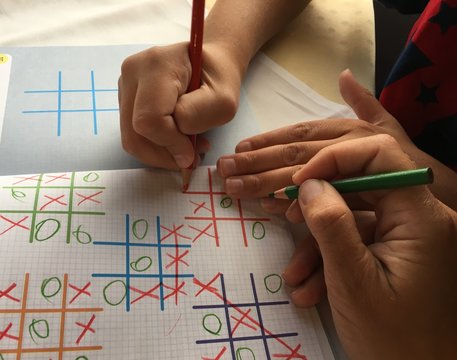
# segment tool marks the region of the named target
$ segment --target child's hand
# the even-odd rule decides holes
[[[124,61],[119,82],[119,96],[122,143],[125,150],[147,165],[170,169],[186,168],[192,163],[194,151],[188,135],[203,133],[209,129],[224,124],[232,119],[237,109],[242,75],[231,59],[230,55],[214,44],[204,45],[203,53],[202,86],[191,93],[186,93],[192,71],[188,53],[188,42],[161,47],[154,47],[131,56]],[[208,152],[209,144],[205,139],[199,138],[197,145],[199,154]]]

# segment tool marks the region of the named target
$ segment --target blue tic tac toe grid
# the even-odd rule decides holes
[[[35,94],[52,95],[57,96],[57,108],[53,109],[25,110],[21,112],[24,114],[56,114],[57,120],[57,136],[61,136],[62,132],[62,126],[63,114],[68,113],[92,113],[92,126],[93,135],[97,135],[99,131],[97,120],[97,112],[119,112],[119,107],[107,108],[97,108],[97,98],[96,94],[102,92],[118,92],[118,88],[110,88],[100,89],[96,88],[94,71],[90,70],[90,88],[86,89],[63,89],[62,71],[58,71],[57,89],[37,90],[25,90],[24,94]],[[90,98],[92,106],[88,108],[67,109],[62,107],[62,95],[66,93],[86,93]]]
[[[273,333],[266,328],[262,316],[262,308],[274,306],[288,305],[290,301],[276,301],[260,302],[258,296],[254,276],[250,272],[250,280],[254,302],[234,303],[227,299],[224,279],[224,275],[220,272],[221,293],[219,297],[223,303],[221,304],[199,305],[192,306],[196,310],[201,310],[224,309],[225,324],[227,331],[227,338],[219,335],[211,339],[197,340],[196,344],[228,344],[232,359],[239,359],[240,355],[235,347],[236,342],[262,341],[265,354],[265,358],[270,360],[272,357],[268,342],[269,339],[274,339],[283,345],[288,354],[281,354],[279,357],[290,359],[305,359],[307,358],[299,353],[301,345],[293,347],[286,343],[283,339],[298,336],[297,332],[277,333]],[[235,329],[239,324],[243,324],[244,317],[254,323],[258,328],[259,334],[250,336],[234,336]],[[230,309],[235,309],[239,314],[241,318],[234,327],[232,321],[230,318]],[[251,310],[240,310],[248,308],[254,309],[257,316],[253,315],[248,315]],[[217,359],[227,350],[224,346]],[[240,349],[249,350],[246,347]]]
[[[177,273],[171,274],[164,273],[163,254],[163,249],[170,248],[176,249],[181,248],[190,248],[192,245],[184,244],[162,244],[160,217],[156,216],[156,239],[149,243],[135,242],[131,242],[131,223],[129,214],[125,214],[125,242],[107,241],[93,241],[94,245],[125,247],[125,273],[93,273],[92,276],[98,278],[125,279],[125,288],[126,292],[125,297],[126,311],[129,312],[131,305],[131,278],[151,278],[159,280],[159,294],[160,308],[163,312],[165,308],[164,279],[192,278],[195,276],[191,273],[181,274]],[[139,273],[131,268],[132,258],[131,260],[130,250],[133,246],[146,249],[153,249],[156,253],[157,265],[158,271],[155,273]]]

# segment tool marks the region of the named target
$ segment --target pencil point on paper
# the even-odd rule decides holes
[[[182,191],[183,193],[187,191],[188,190],[193,169],[191,168],[181,169],[182,178],[183,182],[182,187]]]

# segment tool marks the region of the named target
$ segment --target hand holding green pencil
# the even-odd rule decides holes
[[[340,193],[360,192],[364,191],[388,189],[428,184],[433,183],[433,173],[431,168],[419,168],[421,169],[406,170],[391,172],[370,175],[331,181],[330,184]],[[299,191],[299,186],[293,185],[276,191],[269,194],[269,197],[280,199],[297,199]]]

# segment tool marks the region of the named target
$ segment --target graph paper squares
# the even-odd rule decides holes
[[[203,359],[219,359],[225,354],[234,359],[240,358],[241,353],[257,358],[254,351],[258,351],[258,344],[261,343],[262,352],[261,358],[269,359],[273,358],[300,359],[306,359],[306,355],[300,354],[301,344],[292,344],[290,339],[299,335],[295,332],[274,333],[268,329],[274,324],[265,324],[263,319],[262,312],[265,308],[280,307],[289,304],[289,301],[259,301],[256,285],[253,274],[249,274],[253,301],[238,303],[228,298],[223,274],[219,273],[206,284],[194,278],[194,283],[201,289],[196,292],[196,297],[205,292],[212,294],[220,302],[203,305],[195,305],[192,309],[204,312],[202,324],[208,334],[208,338],[197,340],[195,344],[220,344],[219,352],[210,357]],[[255,347],[250,348],[249,343],[256,343]],[[210,319],[206,327],[207,319]]]
[[[50,240],[55,236],[62,234],[67,243],[74,241],[84,244],[91,242],[90,235],[84,231],[84,216],[100,216],[106,213],[102,211],[103,203],[103,194],[105,187],[96,185],[100,176],[94,172],[88,172],[81,178],[76,179],[76,172],[71,173],[46,174],[15,176],[15,180],[10,186],[3,186],[2,190],[9,193],[11,201],[8,208],[3,208],[5,204],[0,205],[0,237],[13,230],[23,231],[30,243]]]
[[[207,190],[190,190],[184,193],[189,195],[189,201],[193,212],[184,218],[191,223],[188,225],[193,229],[195,234],[192,241],[200,241],[200,238],[205,238],[215,243],[216,248],[220,246],[222,233],[220,230],[221,223],[238,223],[242,236],[242,242],[244,247],[249,247],[249,239],[262,239],[265,235],[265,222],[269,222],[270,218],[266,217],[252,216],[246,212],[245,207],[241,200],[232,200],[225,192],[214,190],[214,180],[212,176],[210,168],[207,169],[208,178]]]
[[[23,359],[39,356],[62,359],[66,354],[70,353],[76,358],[87,358],[96,351],[102,350],[102,346],[94,344],[94,335],[97,330],[97,318],[104,309],[96,307],[79,307],[77,299],[78,290],[86,291],[70,283],[68,275],[64,274],[62,278],[56,277],[44,279],[31,279],[30,275],[26,273],[22,286],[12,282],[0,291],[0,356],[4,359],[14,358]],[[40,306],[30,301],[39,297],[43,300]],[[39,292],[39,294],[32,294],[32,292]],[[4,287],[3,282],[0,287]]]
[[[116,305],[125,302],[125,311],[129,311],[134,303],[143,299],[154,299],[159,302],[161,311],[165,310],[165,302],[173,300],[176,305],[180,296],[188,295],[184,290],[186,279],[193,278],[193,274],[185,272],[189,265],[186,258],[192,245],[178,242],[178,232],[181,226],[166,227],[160,223],[160,216],[156,216],[156,234],[152,235],[144,229],[149,229],[149,223],[144,219],[131,220],[129,214],[125,214],[125,241],[94,241],[95,246],[107,246],[119,248],[119,256],[125,256],[125,267],[118,273],[95,273],[91,275],[95,278],[102,278],[109,279],[111,284],[116,283],[124,288],[124,295]],[[146,279],[147,287],[140,289],[137,284]],[[139,255],[135,257],[135,250],[139,250]]]

